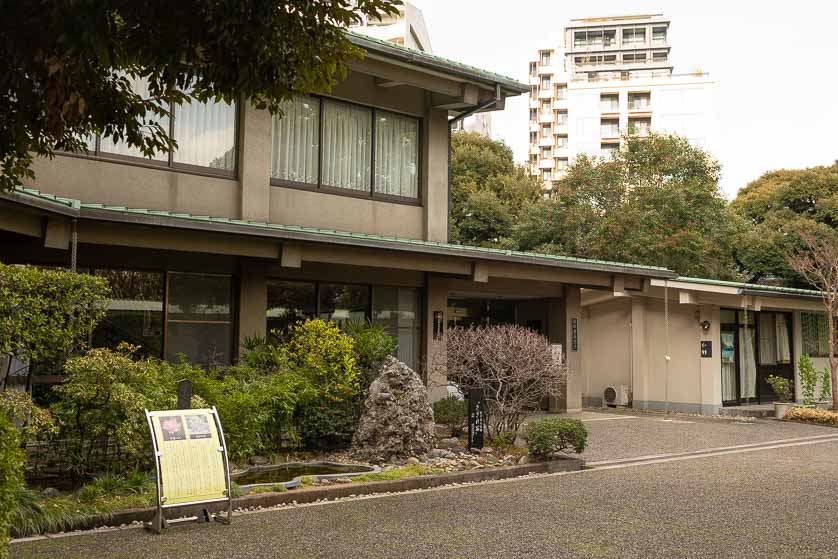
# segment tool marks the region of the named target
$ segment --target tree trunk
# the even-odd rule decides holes
[[[838,412],[838,358],[835,354],[835,346],[836,326],[834,316],[835,312],[830,312],[828,316],[829,326],[829,335],[828,339],[829,349],[829,363],[831,374],[832,398],[832,410]]]

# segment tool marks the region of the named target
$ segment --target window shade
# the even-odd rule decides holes
[[[322,181],[324,185],[361,191],[369,191],[371,178],[372,122],[370,109],[339,102],[325,101],[323,109],[323,126]]]
[[[282,104],[283,116],[273,115],[273,126],[271,166],[271,177],[301,183],[318,184],[318,163],[320,112],[320,99],[305,97],[297,97]]]
[[[414,119],[381,111],[376,113],[375,164],[375,189],[377,193],[414,198],[418,196],[418,122]]]

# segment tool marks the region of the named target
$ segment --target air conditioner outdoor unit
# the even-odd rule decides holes
[[[603,393],[603,404],[607,406],[628,406],[631,401],[631,393],[628,385],[621,384],[623,385],[614,385],[606,387]]]

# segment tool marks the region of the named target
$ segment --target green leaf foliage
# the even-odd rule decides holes
[[[9,537],[9,528],[16,510],[17,502],[16,496],[22,487],[22,466],[24,458],[21,448],[17,430],[5,416],[0,413],[0,559],[6,559],[9,555],[8,545]]]
[[[583,452],[587,445],[587,431],[584,425],[580,420],[564,418],[548,418],[531,423],[527,426],[525,437],[527,441],[529,454],[538,459],[546,459],[559,452],[574,452],[578,454]]]
[[[447,426],[451,429],[451,435],[456,437],[462,434],[466,426],[467,418],[467,404],[464,400],[452,395],[437,401],[432,404],[435,422]]]
[[[397,339],[389,334],[383,325],[364,320],[349,322],[344,330],[353,340],[353,353],[358,370],[361,376],[361,395],[363,396],[378,373],[379,369],[388,357],[394,354],[397,348]]]
[[[788,264],[788,255],[805,249],[805,245],[796,233],[803,231],[822,237],[838,235],[838,161],[830,166],[822,166],[803,169],[770,171],[742,188],[730,206],[732,212],[744,224],[733,246],[733,252],[737,265],[748,281],[755,282],[766,279],[779,279],[789,286],[810,287]]]
[[[738,223],[730,218],[726,202],[719,187],[720,166],[710,154],[675,135],[652,134],[644,137],[625,136],[620,150],[610,159],[593,158],[582,155],[570,166],[550,201],[538,201],[524,210],[513,235],[517,249],[666,267],[685,275],[712,278],[735,279],[730,245]]]
[[[514,163],[512,151],[506,144],[472,132],[456,132],[451,137],[451,205],[452,241],[472,246],[505,247],[509,244],[513,226],[525,205],[538,201],[541,190],[537,181],[526,174],[524,168]]]
[[[155,123],[167,115],[166,104],[219,99],[229,102],[247,98],[255,106],[277,112],[281,101],[297,94],[327,91],[346,73],[348,61],[362,54],[345,36],[344,28],[363,15],[374,17],[394,12],[393,0],[359,0],[355,2],[323,0],[250,0],[202,0],[117,2],[110,0],[81,0],[74,2],[5,2],[0,29],[0,119],[0,191],[12,189],[23,178],[33,178],[32,155],[52,157],[55,149],[82,151],[86,135],[99,133],[141,149],[147,156],[176,146],[166,128]],[[147,76],[150,95],[147,99],[132,92],[126,76]]]
[[[10,354],[34,361],[55,359],[83,346],[87,336],[98,321],[103,317],[109,293],[107,282],[102,278],[65,271],[41,269],[36,267],[0,264],[0,354]]]
[[[818,378],[818,373],[815,368],[810,357],[806,354],[802,354],[799,359],[798,365],[800,382],[803,399],[805,405],[812,405],[815,401],[815,391]]]

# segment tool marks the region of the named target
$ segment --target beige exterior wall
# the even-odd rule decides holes
[[[429,93],[417,86],[379,87],[376,77],[363,73],[367,63],[356,63],[352,72],[329,93],[330,97],[420,118],[420,198],[411,205],[270,185],[272,118],[267,111],[254,109],[249,103],[240,103],[238,125],[238,169],[236,178],[226,178],[150,165],[143,160],[129,161],[61,154],[51,160],[39,159],[34,163],[36,178],[25,185],[60,196],[78,199],[84,202],[212,216],[446,242],[448,238],[448,111],[432,108]],[[393,80],[403,73],[416,82],[415,72],[374,62],[376,74],[386,69]],[[463,86],[435,77],[432,86],[439,88],[445,83],[453,90]]]

